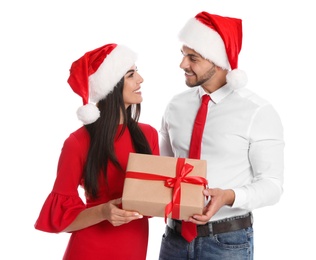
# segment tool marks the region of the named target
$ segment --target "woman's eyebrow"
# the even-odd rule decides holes
[[[132,70],[129,70],[125,73],[127,74],[133,72],[135,72],[135,69],[130,69]]]

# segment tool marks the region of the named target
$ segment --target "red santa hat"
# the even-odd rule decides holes
[[[227,83],[234,89],[242,87],[247,84],[247,78],[246,73],[238,69],[238,58],[242,45],[242,20],[237,18],[223,17],[218,15],[210,14],[206,12],[201,12],[189,20],[179,34],[179,39],[188,47],[193,49],[201,55],[223,69],[230,70],[226,77],[227,79]]]
[[[79,59],[72,63],[70,70],[70,75],[68,79],[68,82],[74,92],[82,97],[83,105],[77,111],[78,119],[82,121],[85,124],[90,124],[96,121],[100,117],[100,112],[96,105],[97,102],[105,98],[113,89],[120,80],[133,65],[135,64],[137,57],[136,53],[124,46],[111,43],[86,53]]]

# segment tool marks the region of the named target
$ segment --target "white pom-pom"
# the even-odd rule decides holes
[[[85,125],[90,124],[96,121],[100,116],[100,112],[98,108],[93,104],[87,104],[78,108],[77,113],[78,119],[82,121],[84,124]]]
[[[236,89],[244,87],[247,84],[248,80],[246,73],[244,71],[237,69],[235,69],[231,71],[226,75],[226,79],[229,86],[231,86],[231,88]]]

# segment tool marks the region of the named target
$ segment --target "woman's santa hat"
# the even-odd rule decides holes
[[[68,82],[74,92],[81,96],[84,104],[77,111],[78,119],[82,121],[85,124],[90,124],[96,121],[100,117],[100,112],[96,105],[97,102],[105,98],[113,89],[130,68],[135,64],[137,57],[136,53],[124,46],[111,43],[86,53],[83,56],[73,63],[70,69],[70,75],[68,79]]]
[[[211,61],[216,65],[226,70],[230,70],[226,76],[227,82],[234,89],[242,87],[247,84],[247,78],[245,72],[238,69],[238,58],[242,45],[242,20],[237,18],[223,17],[218,15],[210,14],[206,12],[200,12],[195,17],[190,19],[179,34],[179,39],[188,47],[193,49],[205,58]]]

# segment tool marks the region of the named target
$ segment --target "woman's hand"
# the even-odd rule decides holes
[[[129,211],[121,209],[119,206],[122,202],[121,198],[118,199],[115,199],[103,204],[102,207],[102,213],[105,219],[109,221],[113,226],[119,226],[123,224],[129,223],[131,221],[142,218],[144,217],[137,212],[133,211]]]
[[[133,211],[128,211],[118,208],[121,203],[121,198],[115,199],[103,204],[100,204],[93,207],[87,208],[78,214],[76,218],[68,227],[63,230],[65,232],[71,232],[85,228],[94,225],[103,221],[107,220],[114,226],[119,226],[123,224],[129,223],[130,221],[142,218],[144,217],[137,212]]]

